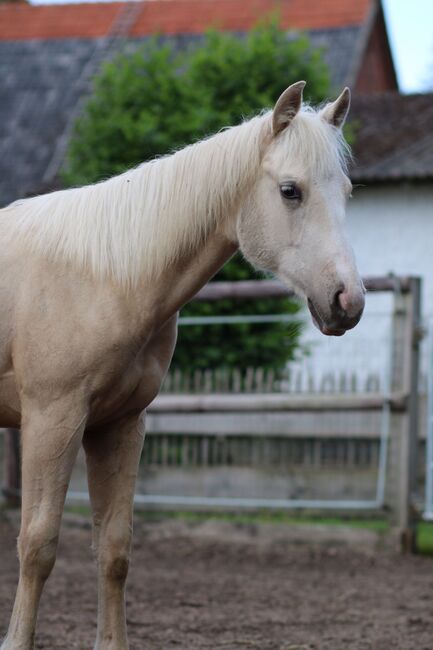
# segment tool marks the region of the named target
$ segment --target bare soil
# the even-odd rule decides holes
[[[282,526],[237,526],[223,522],[198,524],[170,521],[151,524],[140,520],[136,523],[133,557],[128,586],[127,606],[131,650],[259,649],[264,650],[433,650],[433,560],[425,557],[402,556],[391,550],[378,547],[376,535],[363,531],[351,531],[335,536],[318,527],[292,531]],[[89,650],[93,647],[96,625],[96,573],[91,551],[90,527],[68,520],[63,527],[56,567],[46,586],[41,605],[36,646],[52,650],[77,648]],[[0,638],[5,633],[16,585],[18,567],[15,548],[17,521],[0,516]]]

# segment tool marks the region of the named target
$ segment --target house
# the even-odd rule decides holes
[[[283,26],[289,30],[305,30],[314,46],[323,47],[335,90],[347,84],[358,92],[367,94],[397,90],[397,83],[388,41],[382,7],[379,0],[228,0],[153,0],[146,2],[123,2],[33,6],[23,2],[0,4],[0,195],[0,207],[20,197],[46,191],[57,187],[57,174],[63,161],[72,124],[79,112],[80,102],[90,90],[89,80],[103,62],[119,49],[138,45],[152,34],[158,32],[175,41],[179,47],[197,37],[210,26],[241,33],[248,30],[263,16],[277,10]]]
[[[423,312],[426,319],[433,317],[433,94],[403,95],[384,93],[371,96],[355,96],[351,116],[356,135],[354,147],[355,163],[351,175],[355,188],[348,209],[348,228],[362,275],[385,275],[391,272],[398,275],[420,275],[423,279]]]

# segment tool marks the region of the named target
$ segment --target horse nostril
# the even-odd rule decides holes
[[[347,297],[347,292],[345,292],[345,288],[343,287],[337,290],[334,295],[333,303],[336,308],[340,310],[341,309],[345,312],[347,311],[346,307],[348,302]]]
[[[356,288],[347,289],[342,283],[335,292],[333,296],[330,316],[334,330],[339,329],[345,331],[354,327],[359,321],[363,312],[364,306],[364,293]]]

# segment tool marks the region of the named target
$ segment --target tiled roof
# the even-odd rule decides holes
[[[351,114],[351,119],[355,132],[354,154],[355,164],[352,174],[353,179],[359,182],[389,182],[405,180],[433,180],[433,94],[399,95],[395,92],[375,95],[364,96],[360,95],[354,98]]]
[[[236,31],[248,30],[265,15],[275,13],[280,16],[282,27],[289,29],[316,30],[360,25],[366,22],[373,0],[191,0],[148,0],[141,3],[133,23],[129,26],[128,35],[139,37],[158,32],[165,34],[200,33],[210,27]],[[61,5],[45,5],[33,6],[28,4],[0,3],[0,40],[54,39],[59,38],[96,38],[108,35],[121,12],[129,3],[114,2]]]
[[[86,82],[89,66],[94,72],[100,63],[110,52],[106,52],[107,38],[94,39],[59,39],[16,41],[0,41],[0,174],[0,207],[29,193],[41,192],[52,187],[57,168],[52,163],[79,101],[89,91]],[[355,54],[353,43],[359,37],[360,26],[336,29],[312,31],[310,35],[312,45],[324,47],[324,57],[330,68],[333,85],[338,89],[347,82]],[[178,35],[169,39],[181,49],[200,39],[200,35]],[[127,50],[133,49],[142,44],[143,39],[128,39]]]
[[[102,46],[101,40],[84,39],[79,41],[69,40],[0,42],[0,78],[1,82],[0,121],[0,206],[33,192],[53,180],[44,177],[55,150],[57,141],[64,131],[71,113],[84,91],[80,81],[83,70],[97,48]]]
[[[2,3],[0,7],[0,40],[20,40],[82,37],[87,38],[93,38],[105,36],[110,30],[111,26],[123,7],[123,3],[113,3],[57,5],[46,5],[34,6],[26,4],[14,4]]]
[[[249,29],[266,14],[279,12],[282,27],[297,29],[318,29],[362,24],[366,19],[368,9],[371,4],[370,0],[360,0],[353,2],[342,0],[283,0],[277,2],[271,0],[155,0],[146,3],[134,26],[132,33],[137,36],[158,31],[169,34],[201,32],[210,26],[228,30],[243,31]]]

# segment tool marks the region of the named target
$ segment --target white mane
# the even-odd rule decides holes
[[[103,182],[18,201],[0,211],[0,225],[8,231],[6,236],[15,237],[43,257],[67,261],[81,269],[88,269],[98,278],[110,278],[124,286],[135,286],[142,277],[156,277],[171,263],[188,250],[195,250],[221,221],[234,215],[237,201],[259,171],[265,140],[269,138],[271,114],[266,113],[168,156],[148,162]],[[344,141],[311,109],[306,108],[298,114],[284,137],[291,155],[307,160],[312,167],[322,167],[336,161],[344,166]]]

